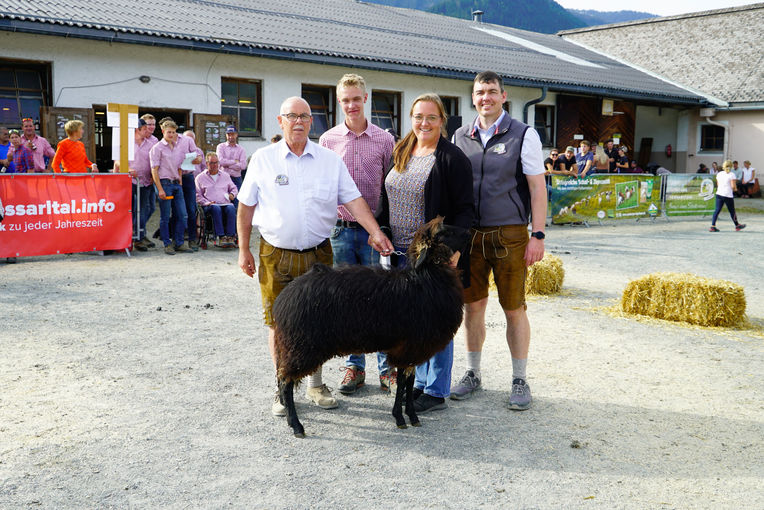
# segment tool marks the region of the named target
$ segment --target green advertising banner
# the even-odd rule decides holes
[[[610,175],[596,175],[589,178],[579,179],[574,177],[552,176],[551,205],[553,224],[561,224],[596,220],[617,219],[635,219],[645,217],[653,217],[659,214],[661,202],[660,191],[661,177],[639,174],[612,174]]]
[[[715,203],[715,179],[713,175],[705,174],[666,174],[665,209],[666,216],[708,215],[713,214]]]

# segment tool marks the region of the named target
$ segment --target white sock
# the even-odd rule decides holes
[[[307,377],[307,387],[310,388],[318,387],[322,386],[322,367],[319,367],[315,372]]]
[[[526,372],[527,358],[523,359],[519,359],[512,357],[513,375],[513,379],[521,379],[526,380]]]
[[[472,370],[476,377],[480,378],[481,351],[467,351],[467,363],[466,370]]]

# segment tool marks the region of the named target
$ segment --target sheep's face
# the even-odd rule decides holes
[[[422,264],[427,263],[438,265],[443,264],[447,265],[455,252],[462,250],[466,247],[469,236],[468,230],[460,227],[443,224],[443,217],[439,216],[420,227],[416,233],[407,254],[408,260],[414,261],[414,269],[419,268]]]

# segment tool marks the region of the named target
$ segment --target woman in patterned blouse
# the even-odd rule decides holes
[[[396,146],[393,152],[393,163],[385,174],[377,216],[379,224],[390,232],[396,250],[405,252],[412,240],[413,235],[420,226],[439,215],[444,217],[444,223],[468,229],[472,225],[474,214],[472,176],[471,164],[462,151],[445,138],[446,113],[439,95],[429,93],[415,98],[410,113],[412,129]],[[451,368],[453,356],[453,341],[449,346],[416,369],[415,392],[415,409],[417,413],[446,408],[445,398],[450,395]],[[469,257],[459,257],[458,251],[451,262],[462,271],[463,284],[469,285]],[[406,265],[405,257],[399,257],[395,265],[400,268]]]

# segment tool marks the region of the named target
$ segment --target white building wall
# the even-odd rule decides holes
[[[677,160],[676,153],[679,149],[677,145],[677,130],[679,115],[679,111],[672,108],[637,105],[635,118],[635,147],[630,149],[633,160],[639,150],[643,138],[653,138],[652,150],[649,160],[676,172]],[[667,157],[665,151],[667,144],[672,146],[672,157]]]

